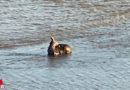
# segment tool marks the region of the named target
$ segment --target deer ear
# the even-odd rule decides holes
[[[54,37],[51,36],[51,40],[54,41]]]

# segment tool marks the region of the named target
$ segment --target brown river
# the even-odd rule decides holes
[[[130,88],[130,24],[130,0],[0,0],[0,78],[3,80],[5,88],[4,90],[129,90]],[[71,56],[55,57],[47,57],[47,50],[50,40],[52,34],[58,42],[63,43],[69,44],[72,48],[73,52]]]

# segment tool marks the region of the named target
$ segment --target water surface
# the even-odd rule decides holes
[[[10,0],[1,0],[0,3],[0,61],[0,78],[3,79],[6,90],[44,90],[129,90],[130,86],[130,55],[129,57],[130,49],[130,2],[126,0],[90,0],[78,0],[76,1],[70,0]],[[65,57],[47,57],[47,50],[50,40],[50,35],[54,35],[54,36],[59,43],[66,43],[71,46],[73,51],[72,55]]]

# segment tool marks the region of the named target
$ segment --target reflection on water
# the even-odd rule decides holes
[[[58,66],[63,66],[64,63],[65,65],[68,59],[69,61],[69,55],[68,57],[64,56],[56,57],[52,57],[48,56],[48,63],[50,67],[58,67],[56,66],[60,67]]]

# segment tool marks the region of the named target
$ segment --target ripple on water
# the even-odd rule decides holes
[[[87,0],[82,1],[82,0],[75,1],[59,0],[17,0],[1,0],[0,3],[0,48],[2,48],[0,51],[0,76],[4,81],[7,90],[30,90],[34,89],[43,90],[43,88],[50,90],[57,90],[61,89],[66,90],[74,90],[72,89],[81,90],[102,90],[128,90],[130,83],[129,84],[130,64],[130,58],[129,54],[130,52],[130,46],[129,31],[130,25],[129,18],[130,20],[129,11],[129,2],[125,1],[101,0],[96,1],[94,0],[89,1]],[[47,50],[49,43],[50,39],[49,37],[52,33],[56,39],[60,43],[66,43],[71,46],[73,51],[72,55],[65,57],[47,57]],[[20,45],[22,47],[16,47]]]

